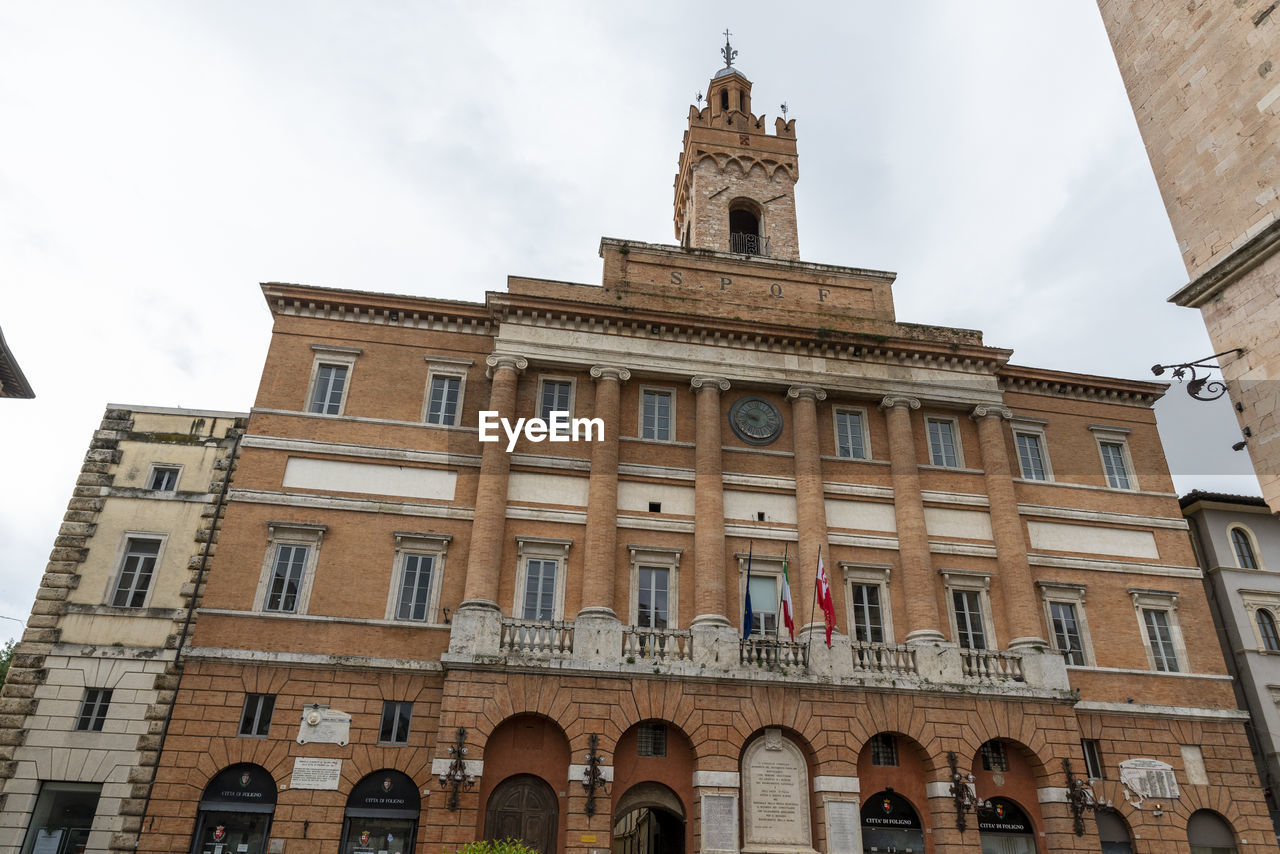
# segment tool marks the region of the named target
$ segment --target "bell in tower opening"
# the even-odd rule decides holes
[[[685,247],[737,254],[799,261],[794,191],[798,170],[794,120],[776,119],[772,136],[767,130],[764,116],[751,113],[751,81],[733,64],[737,54],[725,32],[726,41],[721,53],[725,65],[711,77],[705,105],[690,106],[689,122],[675,180],[674,223],[676,236]]]

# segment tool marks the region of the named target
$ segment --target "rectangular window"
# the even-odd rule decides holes
[[[751,633],[757,635],[776,636],[778,631],[777,611],[779,603],[777,581],[774,577],[751,575],[748,582],[752,608],[752,622]]]
[[[104,726],[113,692],[109,689],[90,688],[86,690],[79,715],[76,722],[75,729],[79,731],[88,731],[101,732]]]
[[[928,435],[931,461],[934,466],[959,467],[959,460],[955,437],[955,425],[950,419],[932,419],[927,419]]]
[[[868,459],[864,440],[864,431],[863,416],[861,412],[848,410],[836,410],[835,416],[836,422],[836,450],[839,457],[855,459]]]
[[[1086,665],[1086,660],[1080,626],[1075,606],[1071,603],[1054,601],[1049,603],[1055,648],[1062,652],[1067,663],[1075,665]]]
[[[668,628],[668,614],[669,570],[665,568],[641,566],[638,570],[637,624],[645,628]]]
[[[426,621],[429,616],[429,608],[435,561],[433,556],[417,554],[404,554],[403,559],[400,592],[396,612],[396,618],[402,620]]]
[[[1100,745],[1098,739],[1082,739],[1081,744],[1085,762],[1086,772],[1089,779],[1094,780],[1105,779],[1100,750]]]
[[[154,491],[171,492],[176,490],[180,471],[180,467],[168,466],[153,466],[151,473],[149,488]]]
[[[251,693],[246,695],[239,731],[239,736],[264,737],[268,735],[274,708],[275,696],[270,694],[261,694]]]
[[[666,743],[666,726],[659,723],[640,723],[637,735],[638,755],[644,757],[663,757],[667,756]]]
[[[855,641],[871,643],[883,643],[884,639],[879,585],[856,584],[852,586],[853,622]]]
[[[1143,609],[1143,617],[1156,670],[1164,672],[1180,672],[1167,611],[1154,609]]]
[[[384,701],[383,706],[379,738],[379,743],[399,745],[407,744],[412,713],[413,704],[409,702]]]
[[[541,384],[539,415],[545,421],[549,421],[553,412],[568,412],[572,418],[572,391],[573,385],[571,381],[543,380]]]
[[[978,590],[952,590],[955,621],[958,635],[957,641],[962,648],[979,650],[987,648],[982,616],[980,594]]]
[[[1009,768],[1007,757],[1003,742],[995,740],[991,740],[984,743],[980,749],[983,769],[989,771],[1008,772]]]
[[[555,592],[558,561],[554,560],[530,558],[526,562],[525,592],[522,617],[527,620],[553,620],[555,613]]]
[[[130,537],[127,543],[111,604],[117,607],[140,608],[144,606],[154,572],[161,544],[161,540]]]
[[[1027,479],[1044,481],[1048,479],[1041,439],[1040,435],[1029,433],[1015,433],[1018,460],[1023,478]]]
[[[280,544],[277,548],[275,563],[264,610],[287,613],[296,613],[298,606],[298,597],[302,585],[308,553],[308,546]]]
[[[670,441],[672,437],[671,415],[672,403],[672,394],[668,391],[646,389],[642,391],[641,438],[662,441]]]
[[[310,412],[319,414],[336,415],[341,413],[347,378],[348,366],[340,364],[320,363],[317,367],[315,382],[310,403]]]
[[[1115,442],[1101,442],[1100,447],[1108,485],[1113,488],[1120,489],[1132,489],[1131,481],[1125,457],[1123,444]]]
[[[898,754],[895,737],[891,734],[881,733],[873,736],[870,742],[872,766],[895,767],[899,765]]]
[[[459,422],[459,410],[462,382],[462,377],[450,375],[433,375],[431,379],[426,423],[445,426],[457,426]]]

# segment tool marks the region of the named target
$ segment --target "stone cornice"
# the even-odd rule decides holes
[[[292,316],[380,325],[485,335],[492,334],[490,312],[480,303],[282,283],[261,283],[261,289],[273,316]]]
[[[1199,308],[1227,287],[1271,256],[1280,248],[1280,220],[1275,220],[1213,266],[1184,286],[1168,298],[1168,302],[1184,307]]]
[[[996,372],[1001,391],[1044,395],[1149,408],[1163,396],[1170,384],[1074,373],[1010,365],[1005,365]]]

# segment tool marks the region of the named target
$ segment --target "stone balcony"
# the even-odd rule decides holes
[[[496,608],[471,606],[458,609],[453,618],[449,651],[441,657],[447,667],[488,667],[626,674],[655,674],[690,678],[738,680],[949,693],[992,694],[1069,700],[1071,692],[1064,658],[1052,649],[1029,647],[1016,650],[968,650],[948,642],[932,641],[904,644],[858,642],[836,632],[828,649],[821,625],[807,626],[794,640],[759,637],[742,638],[732,626],[716,621],[697,622],[689,629],[654,629],[624,625],[608,611],[586,612],[573,621],[530,621],[504,617]]]

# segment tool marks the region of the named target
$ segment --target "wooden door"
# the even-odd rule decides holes
[[[554,854],[557,850],[558,806],[554,791],[542,779],[529,775],[517,775],[499,784],[489,798],[486,811],[485,834],[486,839],[519,838],[543,854]]]

